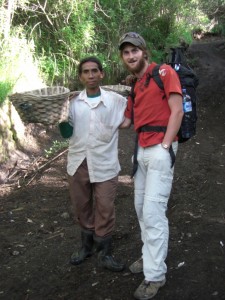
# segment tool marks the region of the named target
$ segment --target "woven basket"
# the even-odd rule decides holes
[[[131,89],[131,87],[124,85],[105,85],[107,86],[102,86],[102,88],[109,91],[113,91],[121,95],[126,97],[127,96],[128,96]]]
[[[65,118],[67,118],[68,114],[68,105],[69,103],[68,98],[71,90],[61,86],[54,86],[20,93],[16,93],[9,96],[10,101],[12,102],[19,114],[23,122],[28,123],[40,123],[48,125],[54,124]]]

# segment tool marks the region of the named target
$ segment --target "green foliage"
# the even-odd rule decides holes
[[[223,15],[224,17],[224,9],[225,1],[223,0],[197,0],[199,9],[203,11],[209,18],[214,18],[217,13],[222,16]]]
[[[145,38],[153,60],[159,62],[163,59],[165,51],[170,47],[179,44],[181,40],[191,44],[192,39],[191,32],[194,27],[206,26],[208,21],[212,16],[212,12],[223,6],[225,1],[199,0],[150,0],[146,1],[134,0],[63,0],[56,1],[16,0],[10,11],[5,0],[1,0],[0,14],[4,16],[0,25],[0,34],[6,34],[8,28],[12,37],[12,31],[20,31],[20,38],[29,45],[29,40],[33,42],[32,56],[38,61],[38,65],[44,79],[48,85],[60,84],[68,86],[72,90],[78,86],[76,69],[79,61],[82,57],[89,55],[97,55],[102,61],[106,71],[108,83],[115,83],[124,72],[124,68],[120,61],[118,50],[118,42],[121,35],[128,31],[135,31],[141,34]],[[220,10],[216,17],[220,21],[218,26],[213,29],[216,31],[224,31],[224,14]]]
[[[49,83],[51,86],[54,81],[55,76],[59,73],[57,69],[56,58],[55,60],[54,53],[49,53],[49,55],[42,55],[39,59],[39,66],[45,80],[45,81]]]
[[[207,1],[203,0],[198,0],[198,6],[199,8],[208,18],[211,21],[209,25],[205,24],[209,31],[213,33],[218,34],[225,35],[225,0],[216,0],[218,1],[210,0]]]
[[[74,0],[56,1],[50,0],[44,4],[35,0],[27,1],[27,6],[21,10],[18,6],[13,19],[13,25],[22,24],[25,32],[28,39],[34,39],[35,43],[35,49],[36,57],[40,61],[39,65],[42,71],[45,75],[45,79],[49,85],[56,84],[68,84],[69,81],[76,76],[76,66],[81,56],[90,51],[95,47],[94,34],[94,23],[92,17],[94,13],[94,0]]]
[[[61,150],[67,147],[68,147],[68,140],[61,142],[63,141],[59,141],[55,140],[52,145],[47,151],[45,148],[44,152],[45,150],[45,157],[47,158],[51,157],[57,153]]]
[[[180,45],[182,41],[183,42],[186,42],[187,44],[191,44],[192,40],[192,37],[191,28],[187,28],[187,25],[185,24],[180,24],[177,28],[175,25],[173,31],[169,33],[166,39],[165,44],[165,49],[167,49],[170,47],[176,47]]]
[[[0,82],[0,105],[5,101],[9,93],[10,94],[12,92],[13,84],[14,83],[6,81],[4,82]]]
[[[212,33],[217,35],[221,35],[225,36],[225,21],[224,24],[216,24],[211,31]]]
[[[37,65],[34,59],[34,45],[32,41],[27,41],[22,31],[21,27],[11,29],[11,34],[6,38],[0,39],[0,58],[1,56],[0,65],[0,98],[1,98],[0,102],[3,103],[9,93],[20,90],[26,90],[38,88],[44,83],[40,80],[39,71]]]

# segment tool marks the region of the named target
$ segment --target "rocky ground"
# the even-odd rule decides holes
[[[133,292],[143,279],[143,274],[133,275],[127,269],[119,274],[98,268],[95,255],[80,266],[70,266],[69,258],[80,239],[79,230],[73,223],[69,198],[66,171],[66,151],[59,156],[53,162],[38,156],[29,167],[15,171],[16,167],[8,172],[8,179],[0,186],[0,299],[13,300],[133,300]],[[224,126],[225,122],[225,103],[224,99],[225,89],[225,39],[212,39],[193,42],[188,51],[191,62],[201,81],[198,90],[198,128],[196,137],[180,146],[176,162],[174,183],[169,205],[168,216],[170,224],[169,252],[167,259],[168,271],[166,284],[154,298],[158,300],[220,300],[225,299],[225,144]],[[133,204],[133,183],[130,179],[131,161],[134,134],[132,130],[120,131],[119,152],[122,169],[116,202],[117,221],[114,236],[114,254],[125,261],[127,266],[141,255],[141,246],[139,230]],[[47,132],[50,140],[61,140],[55,127]]]

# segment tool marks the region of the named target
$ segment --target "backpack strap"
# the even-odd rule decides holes
[[[131,176],[131,178],[133,178],[137,170],[138,166],[137,156],[138,146],[138,133],[136,133],[134,149],[133,162],[133,166]],[[131,121],[133,125],[134,119],[134,109],[133,109],[135,98],[135,94],[134,90],[137,79],[134,79],[131,85],[131,90],[129,94],[130,97],[132,102],[132,112]]]
[[[151,73],[147,73],[145,85],[146,88],[148,86],[151,78],[153,78],[156,83],[161,90],[164,90],[164,86],[159,74],[160,67],[164,64],[157,64],[153,69]],[[129,96],[130,96],[133,103],[134,103],[135,95],[134,90],[137,79],[138,78],[135,78],[132,83],[131,86],[131,90]]]
[[[133,125],[134,122],[134,112],[133,108],[135,99],[135,94],[134,90],[137,79],[136,77],[132,82],[131,85],[131,89],[129,95],[131,99],[132,103],[132,112],[131,121]]]
[[[136,133],[135,142],[134,150],[133,155],[133,165],[132,169],[131,178],[133,178],[138,168],[137,154],[138,150],[138,133]]]
[[[162,64],[158,64],[153,68],[152,73],[152,77],[158,86],[161,90],[164,90],[164,86],[159,74],[160,66],[161,68]]]

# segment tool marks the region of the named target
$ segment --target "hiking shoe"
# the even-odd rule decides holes
[[[144,259],[140,258],[139,259],[129,266],[129,271],[130,269],[131,273],[136,274],[143,272],[143,260]]]
[[[166,281],[164,278],[164,280],[155,282],[147,281],[145,279],[137,289],[134,294],[135,299],[142,300],[147,300],[153,298],[157,293],[160,287],[164,286]]]

